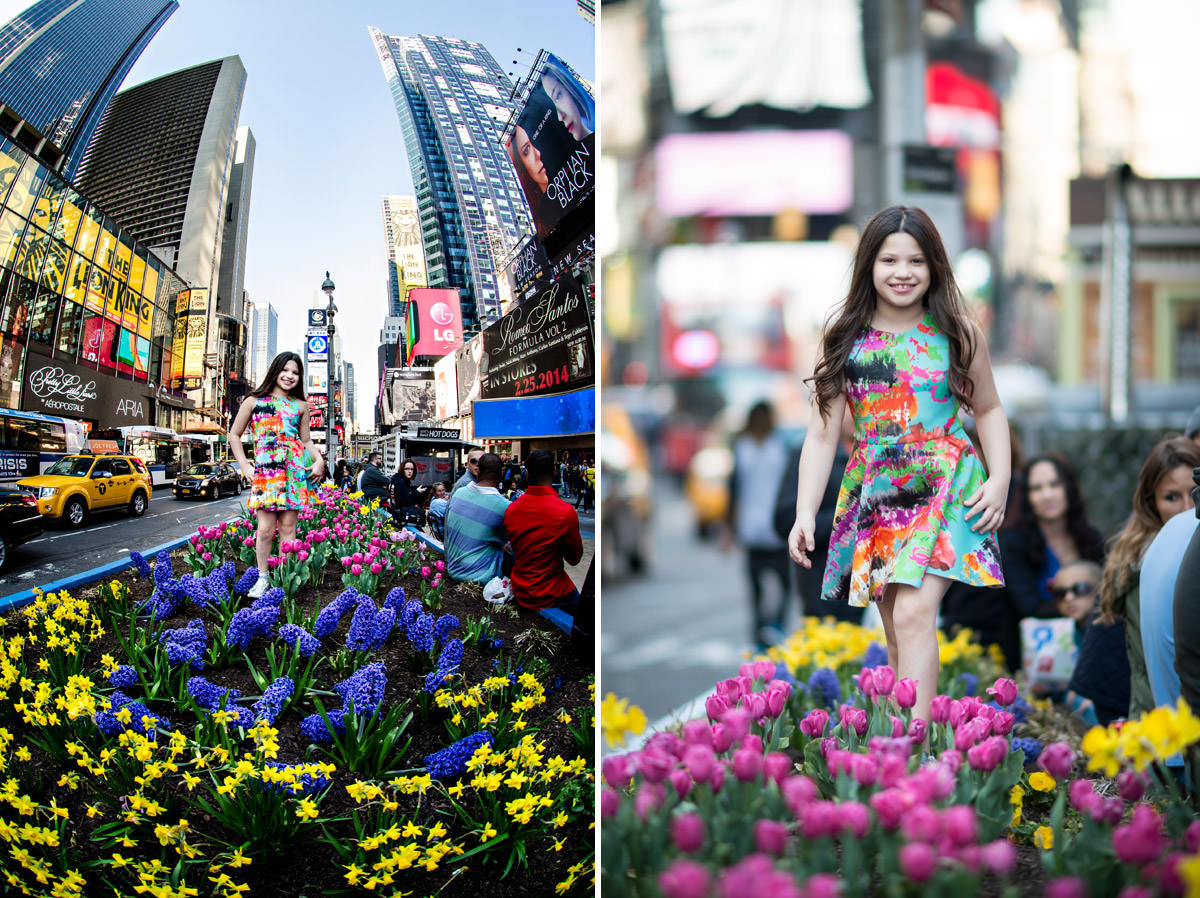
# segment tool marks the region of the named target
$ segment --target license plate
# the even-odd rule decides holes
[[[184,494],[189,494],[193,492],[193,490],[189,488],[182,488],[181,487],[180,492]]]

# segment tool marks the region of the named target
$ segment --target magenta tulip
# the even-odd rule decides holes
[[[853,728],[859,737],[865,735],[869,724],[868,716],[866,710],[861,708],[847,708],[843,719],[844,723]]]
[[[781,792],[789,808],[796,816],[800,816],[802,811],[816,796],[818,791],[816,786],[811,779],[803,775],[793,775],[787,777],[781,785]]]
[[[801,831],[805,839],[819,838],[835,834],[840,823],[840,819],[837,802],[833,801],[816,800],[808,804],[803,816],[800,820]]]
[[[761,753],[755,750],[742,748],[734,752],[732,769],[735,777],[741,782],[750,782],[755,780],[762,771],[764,759]]]
[[[628,754],[606,756],[603,760],[601,769],[603,781],[608,785],[617,789],[623,789],[631,781],[633,770]]]
[[[882,665],[875,668],[872,672],[876,694],[882,697],[886,697],[892,694],[893,689],[896,682],[896,671],[889,665]]]
[[[744,708],[736,707],[727,711],[722,721],[730,731],[733,743],[740,743],[748,733],[752,720],[751,716]]]
[[[889,788],[873,794],[868,798],[868,803],[875,812],[881,826],[892,831],[899,829],[902,821],[910,806],[910,802],[898,788]]]
[[[923,743],[927,735],[928,729],[928,722],[922,718],[915,718],[910,724],[908,728],[907,734],[914,743]]]
[[[767,704],[765,696],[759,693],[752,692],[743,696],[742,701],[742,706],[748,713],[752,720],[759,720],[766,715],[767,708]]]
[[[789,756],[781,752],[774,752],[767,755],[764,759],[763,769],[764,779],[776,782],[780,786],[793,769],[794,763]]]
[[[992,695],[1000,706],[1008,706],[1013,704],[1016,700],[1018,693],[1017,684],[1012,679],[1006,678],[998,678],[991,687],[986,690],[988,694]]]
[[[665,795],[665,791],[661,784],[653,783],[643,783],[636,796],[634,804],[635,812],[640,819],[645,821],[647,817],[661,806]]]
[[[919,843],[912,843],[902,846],[899,852],[899,860],[902,873],[908,878],[917,882],[927,881],[933,874],[935,866],[936,856],[933,848],[927,844]]]
[[[952,805],[941,812],[941,832],[952,843],[957,846],[962,846],[974,843],[977,837],[977,822],[974,808],[968,805]]]
[[[804,893],[810,898],[841,898],[842,892],[842,884],[836,874],[828,873],[821,873],[811,876],[804,884]]]
[[[705,710],[708,718],[713,722],[721,721],[730,707],[729,699],[725,695],[715,694],[709,696],[705,701]]]
[[[712,726],[713,742],[713,749],[720,754],[729,750],[735,742],[733,729],[724,723],[717,723]]]
[[[1038,765],[1056,779],[1065,779],[1069,776],[1074,760],[1074,752],[1066,742],[1054,742],[1045,746],[1038,758]]]
[[[684,853],[691,853],[699,850],[704,844],[706,836],[706,830],[704,822],[700,816],[694,813],[684,813],[675,817],[671,823],[671,838],[676,847]]]
[[[681,768],[677,768],[670,771],[667,778],[674,788],[677,796],[681,799],[687,796],[693,785],[693,780],[691,774],[686,770]]]
[[[683,763],[694,780],[699,783],[708,782],[711,778],[714,769],[718,763],[712,748],[703,744],[696,744],[687,747],[684,751]]]
[[[1015,868],[1017,860],[1017,854],[1015,846],[1006,839],[1001,838],[982,846],[981,853],[982,862],[992,872],[1002,876],[1008,875]]]
[[[754,839],[757,850],[766,854],[781,856],[785,853],[790,835],[787,825],[778,821],[761,819],[756,821],[753,827]]]
[[[620,794],[611,788],[603,787],[601,793],[601,815],[602,819],[612,818],[618,811],[620,806],[621,800]]]
[[[917,690],[917,682],[909,678],[905,677],[898,680],[894,688],[894,696],[899,707],[903,709],[908,709],[914,706],[916,702]]]
[[[949,696],[942,694],[938,694],[931,699],[930,718],[931,723],[945,724],[949,718],[950,707],[953,700]]]
[[[967,751],[967,760],[972,769],[988,772],[992,771],[1004,761],[1009,749],[1008,742],[1003,737],[992,736]]]
[[[939,813],[929,806],[924,804],[918,804],[911,809],[904,818],[901,825],[905,839],[911,842],[919,842],[932,843],[937,839],[940,827]]]
[[[707,898],[710,892],[711,880],[707,867],[701,863],[684,859],[676,859],[658,878],[658,885],[665,898]]]
[[[711,725],[703,720],[696,719],[686,722],[683,728],[683,742],[688,745],[712,745],[713,738]]]
[[[1117,777],[1118,792],[1123,799],[1128,802],[1136,802],[1140,800],[1145,792],[1147,782],[1145,775],[1133,770],[1124,770]]]
[[[648,746],[637,754],[637,767],[646,782],[654,784],[660,783],[666,779],[668,773],[675,765],[675,758],[658,748],[652,746]]]
[[[1015,716],[1011,713],[1007,711],[999,711],[994,714],[992,718],[992,730],[996,735],[1006,736],[1010,734],[1015,724]]]
[[[818,738],[823,736],[829,719],[829,713],[822,709],[813,709],[800,721],[800,729],[802,733],[812,738]]]
[[[836,804],[839,819],[838,831],[842,833],[848,833],[859,839],[865,838],[870,826],[870,814],[866,805],[855,801],[847,801]]]
[[[853,677],[860,689],[866,697],[870,698],[876,694],[876,687],[872,668],[864,668],[860,672]]]
[[[879,766],[875,759],[869,755],[854,753],[851,760],[851,772],[856,782],[861,786],[867,786],[874,785],[879,775]]]
[[[1085,882],[1081,878],[1068,876],[1054,879],[1047,883],[1043,895],[1047,898],[1087,898],[1087,890]]]
[[[362,570],[362,565],[355,563],[350,566],[351,574],[356,576],[361,574]]]

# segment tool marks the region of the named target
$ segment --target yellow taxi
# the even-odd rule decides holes
[[[44,474],[19,480],[18,487],[34,491],[39,512],[44,516],[61,519],[72,527],[81,526],[90,511],[125,506],[132,516],[142,516],[146,511],[152,490],[151,474],[143,461],[137,456],[75,454],[65,456],[56,462]]]

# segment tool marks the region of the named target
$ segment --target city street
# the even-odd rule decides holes
[[[250,494],[211,501],[185,501],[175,499],[169,488],[160,488],[154,492],[146,514],[140,518],[131,518],[124,509],[98,512],[90,515],[80,529],[73,530],[60,523],[47,521],[43,536],[12,549],[7,566],[0,573],[0,597],[22,592],[35,585],[46,583],[117,560],[131,551],[142,551],[194,532],[202,524],[210,525],[234,517]]]
[[[644,576],[604,582],[602,596],[601,676],[603,693],[612,692],[642,708],[651,723],[712,688],[716,681],[734,675],[751,648],[748,600],[741,551],[723,551],[717,540],[697,540],[691,508],[673,483],[660,488],[655,501],[653,553]]]

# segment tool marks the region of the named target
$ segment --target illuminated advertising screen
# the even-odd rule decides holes
[[[546,58],[524,108],[506,145],[531,211],[539,240],[547,237],[567,214],[593,193],[595,178],[594,150],[595,104],[592,95],[562,61],[550,53]]]
[[[484,348],[487,359],[486,378],[482,385],[481,398],[491,399],[566,392],[594,384],[595,370],[592,322],[580,285],[572,278],[562,277],[539,292],[483,332]]]
[[[391,390],[393,411],[396,423],[429,421],[437,419],[435,385],[432,371],[420,371],[400,370],[391,372],[392,376]]]
[[[461,306],[458,289],[450,288],[413,288],[408,294],[407,334],[408,342],[407,363],[411,365],[414,358],[424,355],[442,357],[463,345]]]
[[[204,358],[207,342],[207,312],[209,291],[206,287],[182,291],[176,296],[171,379],[172,389],[197,389],[202,383]]]
[[[437,418],[442,419],[457,416],[459,412],[459,399],[457,379],[457,360],[456,355],[452,353],[439,360],[434,366],[436,414]]]

